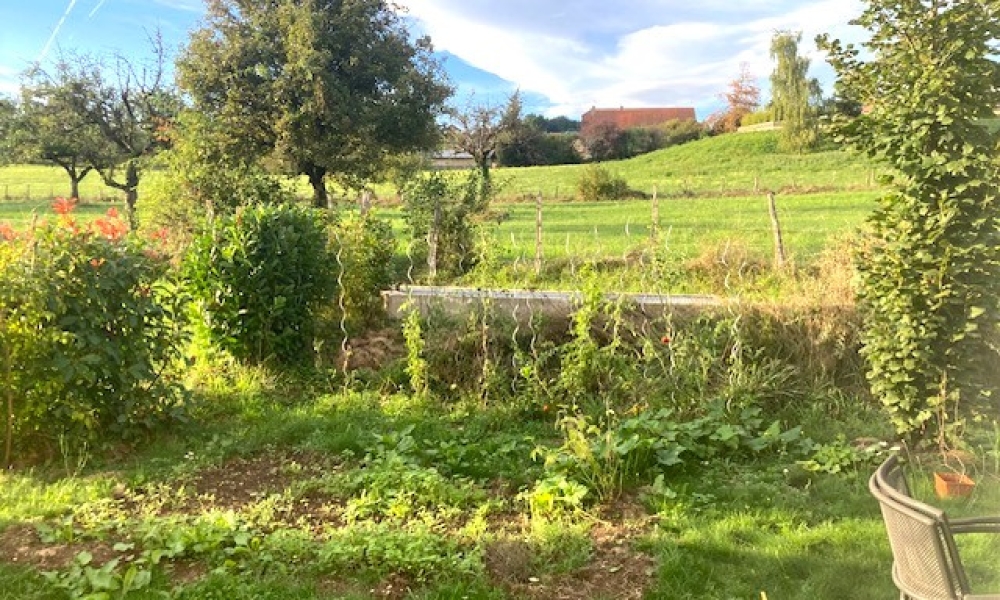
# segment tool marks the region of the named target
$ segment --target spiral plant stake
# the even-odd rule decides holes
[[[346,322],[347,317],[343,279],[345,268],[342,258],[343,250],[343,243],[338,232],[334,232],[337,251],[335,257],[338,268],[337,278],[338,292],[338,307],[340,314],[339,326],[342,337],[341,341],[342,371],[346,376],[349,367],[351,354],[352,354]]]

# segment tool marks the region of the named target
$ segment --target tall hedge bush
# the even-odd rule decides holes
[[[210,229],[195,239],[185,261],[185,274],[201,309],[207,331],[213,341],[240,359],[258,363],[272,359],[282,363],[300,363],[308,360],[312,355],[318,308],[333,298],[336,284],[334,258],[330,255],[325,212],[294,205],[266,205],[244,208],[232,215],[214,220]]]

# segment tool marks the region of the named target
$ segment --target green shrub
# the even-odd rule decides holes
[[[40,225],[20,237],[0,236],[0,376],[7,399],[7,415],[14,424],[7,441],[33,445],[34,449],[92,441],[98,437],[128,438],[173,414],[178,405],[178,389],[165,371],[183,343],[182,296],[166,278],[167,264],[146,242],[127,234],[128,227],[113,210],[86,228],[73,221],[70,202],[58,201],[63,213],[57,222]]]
[[[741,121],[741,126],[750,126],[769,122],[774,120],[774,116],[773,111],[769,108],[768,108],[745,115]]]
[[[439,275],[458,275],[470,270],[476,263],[475,225],[489,205],[490,197],[483,197],[482,175],[476,170],[472,170],[463,179],[447,178],[439,172],[432,172],[416,177],[407,184],[403,193],[405,202],[404,217],[413,240],[420,246],[420,250],[427,252],[429,235],[436,220],[437,224],[437,270]]]
[[[395,243],[389,223],[369,215],[357,216],[352,213],[330,228],[331,253],[337,266],[339,287],[341,294],[337,305],[348,333],[352,333],[376,323],[384,316],[380,292],[390,286],[394,279],[393,260]]]
[[[595,201],[609,199],[620,199],[628,196],[630,190],[625,180],[619,177],[615,177],[605,168],[598,164],[592,164],[587,166],[580,177],[577,184],[579,195],[583,201]]]
[[[323,212],[291,205],[250,207],[215,222],[211,230],[196,238],[186,259],[185,271],[193,292],[201,305],[210,338],[238,358],[258,363],[273,358],[283,363],[303,362],[312,355],[317,307],[332,298],[335,289],[334,260],[329,253],[325,219]]]

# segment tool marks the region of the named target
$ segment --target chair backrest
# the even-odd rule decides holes
[[[870,490],[879,502],[894,558],[893,577],[898,588],[906,595],[919,600],[961,600],[968,591],[969,586],[957,552],[945,512],[910,497],[900,465],[896,457],[892,457],[879,468],[870,480]]]

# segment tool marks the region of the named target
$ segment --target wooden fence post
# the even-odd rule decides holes
[[[536,275],[541,273],[543,260],[543,229],[542,194],[540,190],[536,196],[536,221],[535,244],[535,254],[534,267]]]
[[[359,201],[359,210],[362,217],[366,217],[369,212],[373,201],[373,194],[372,190],[366,188],[361,193]]]
[[[657,241],[659,234],[660,212],[658,193],[658,188],[654,185],[652,196],[652,209],[650,233],[652,241]]]
[[[775,253],[774,258],[775,264],[775,268],[779,270],[784,268],[786,259],[780,225],[776,207],[775,195],[773,191],[768,193],[768,202],[774,240],[774,249]]]

